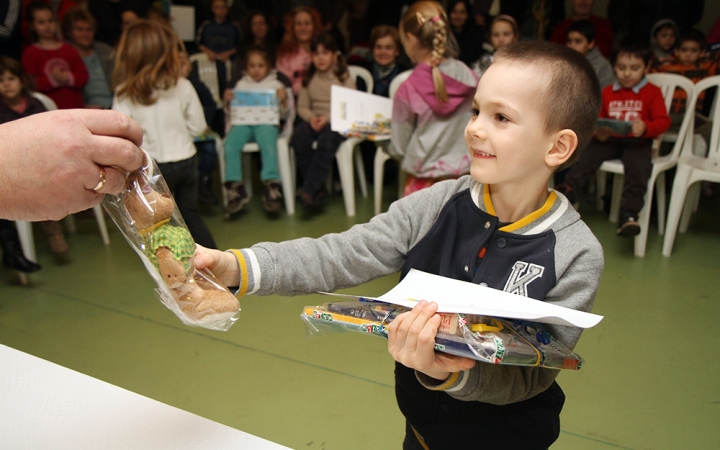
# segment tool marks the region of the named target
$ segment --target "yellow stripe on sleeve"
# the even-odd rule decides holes
[[[431,390],[436,391],[441,391],[446,389],[453,385],[457,380],[459,377],[460,372],[456,372],[451,374],[449,378],[446,381],[439,385],[431,388]]]
[[[234,254],[238,262],[240,270],[240,283],[238,292],[236,295],[237,298],[242,297],[247,292],[248,286],[248,274],[247,263],[244,257],[240,251],[233,249],[228,250]]]

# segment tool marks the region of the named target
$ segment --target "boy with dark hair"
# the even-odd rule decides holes
[[[705,35],[700,31],[695,29],[691,29],[680,36],[674,51],[674,58],[672,62],[661,66],[653,71],[665,73],[673,73],[682,75],[696,83],[702,79],[718,74],[718,61],[715,59],[703,59],[706,54],[705,49]],[[680,121],[685,110],[686,98],[686,94],[684,90],[676,90],[674,95],[670,113],[673,115],[680,115]],[[701,112],[703,110],[704,92],[698,98],[696,106],[697,111]],[[717,54],[712,56],[716,58]]]
[[[581,191],[591,175],[607,160],[621,158],[624,168],[624,182],[620,208],[620,226],[616,233],[621,236],[635,236],[640,233],[640,226],[636,219],[644,204],[644,197],[652,168],[651,153],[652,140],[666,131],[670,125],[670,119],[667,114],[662,93],[658,87],[649,83],[645,76],[651,57],[651,51],[645,43],[630,37],[623,40],[610,57],[618,81],[602,90],[602,107],[599,118],[613,119],[632,123],[631,133],[627,136],[612,134],[608,129],[600,129],[595,133],[595,137],[579,160],[566,175],[564,183],[555,188],[565,194],[572,203],[579,201]]]
[[[281,243],[262,243],[246,249],[223,252],[198,248],[194,266],[209,269],[227,286],[240,286],[236,295],[313,293],[353,286],[399,271],[403,277],[412,268],[505,291],[520,291],[530,298],[584,311],[591,309],[603,267],[602,247],[564,196],[548,189],[547,184],[554,171],[569,161],[590,141],[600,106],[599,85],[588,59],[566,47],[543,41],[519,41],[498,49],[493,62],[480,80],[464,136],[472,162],[469,176],[440,182],[392,203],[389,211],[339,234],[329,234],[317,239],[304,238]],[[434,337],[441,323],[435,303],[420,302],[415,309],[398,317],[390,327],[388,349],[396,362],[396,397],[407,422],[404,448],[463,449],[482,447],[546,449],[558,438],[564,394],[555,381],[558,371],[535,367],[499,366],[434,352]],[[580,328],[546,325],[552,335],[573,349],[581,333]]]
[[[609,62],[600,52],[595,44],[595,26],[590,20],[579,20],[574,22],[569,26],[567,34],[567,46],[579,52],[587,57],[598,77],[601,89],[613,83],[615,79],[612,67]]]

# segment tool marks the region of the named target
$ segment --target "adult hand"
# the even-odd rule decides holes
[[[0,217],[15,220],[39,221],[44,220],[59,220],[67,215],[93,207],[101,201],[104,193],[116,193],[124,189],[126,172],[141,168],[145,154],[138,148],[142,142],[142,128],[126,115],[111,110],[77,110],[52,111],[35,115],[0,125]],[[105,171],[106,181],[99,191],[92,190],[100,183],[101,167]]]
[[[206,248],[196,244],[196,250],[194,258],[194,264],[197,270],[206,269],[213,273],[219,282],[227,286],[238,286],[240,283],[240,273],[237,260],[232,253]]]
[[[437,313],[437,304],[433,302],[429,303],[423,300],[410,311],[402,314],[395,318],[388,328],[388,350],[395,360],[432,378],[443,381],[447,379],[452,373],[472,368],[475,364],[474,360],[434,351],[435,339],[442,319]]]

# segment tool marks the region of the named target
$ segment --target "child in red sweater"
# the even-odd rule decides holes
[[[666,110],[662,93],[658,87],[649,83],[645,76],[651,57],[651,50],[644,42],[630,38],[623,40],[610,57],[618,81],[602,90],[602,106],[599,118],[612,119],[631,122],[632,126],[630,134],[624,136],[613,134],[607,129],[597,129],[592,141],[566,176],[564,184],[557,186],[556,190],[564,193],[573,204],[580,200],[581,190],[592,174],[607,160],[620,158],[623,163],[625,175],[620,207],[620,226],[616,233],[621,236],[635,236],[641,232],[637,217],[644,204],[644,197],[652,168],[651,153],[652,140],[667,130],[671,122]]]
[[[47,95],[55,102],[59,109],[84,108],[84,103],[82,90],[89,78],[88,70],[77,50],[59,39],[56,19],[52,10],[48,4],[41,2],[33,2],[27,8],[26,13],[34,44],[26,48],[22,56],[22,63],[27,73],[34,81],[38,91]]]

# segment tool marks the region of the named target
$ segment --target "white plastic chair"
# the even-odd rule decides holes
[[[665,138],[662,134],[653,143],[652,171],[648,183],[644,199],[644,205],[638,216],[638,221],[640,225],[640,233],[635,237],[634,246],[634,255],[640,257],[644,257],[646,248],[654,188],[657,184],[658,228],[660,235],[664,233],[666,209],[666,195],[665,172],[675,166],[688,137],[688,127],[694,115],[695,105],[695,87],[691,80],[680,75],[664,74],[648,74],[648,80],[660,88],[664,97],[666,109],[669,111],[675,89],[683,89],[687,95],[686,111],[677,134],[669,137],[675,141],[669,154],[662,156],[655,154],[660,144]],[[624,168],[621,160],[615,159],[604,162],[597,171],[596,178],[597,182],[596,191],[598,209],[602,210],[602,198],[604,194],[606,183],[606,172],[614,175],[610,217],[610,221],[614,223],[618,222],[624,174]]]
[[[355,216],[355,199],[353,165],[353,158],[357,173],[361,191],[363,197],[367,198],[367,184],[362,156],[357,145],[365,139],[351,137],[344,140],[339,147],[336,153],[336,158],[346,211],[346,216]],[[372,92],[374,86],[374,82],[371,74],[368,70],[358,66],[349,65],[348,69],[351,79],[361,78],[365,83],[367,92]]]
[[[33,261],[37,261],[34,240],[31,223],[26,221],[16,221],[16,225],[18,232],[21,244],[25,257]],[[93,210],[104,245],[109,245],[109,237],[106,222],[101,205],[95,205]],[[57,106],[53,100],[46,95],[38,92],[32,92],[33,97],[38,99],[48,111],[57,109]],[[67,231],[72,233],[76,231],[73,215],[68,215],[64,220]],[[22,283],[26,284],[25,274],[21,274],[20,278]]]
[[[664,239],[662,253],[668,258],[671,254],[679,222],[679,233],[686,233],[701,181],[720,183],[720,108],[716,107],[719,100],[716,93],[713,106],[712,127],[708,155],[704,157],[693,154],[693,139],[687,137],[685,146],[677,163],[677,170],[674,179],[667,219],[666,232]],[[695,86],[695,101],[700,93],[711,88],[720,88],[720,75],[701,80]],[[693,137],[693,122],[689,127],[688,136]]]
[[[209,89],[216,104],[219,108],[223,107],[222,93],[220,92],[218,76],[216,63],[210,60],[206,54],[201,52],[189,55],[189,60],[191,63],[197,63],[198,73],[199,78]],[[226,73],[227,83],[231,82],[232,74],[232,63],[229,59],[226,63]]]
[[[384,168],[385,162],[391,158],[384,145],[393,145],[388,141],[381,145],[378,145],[374,161],[374,211],[375,215],[381,214],[382,206],[382,194],[384,178]],[[391,82],[389,88],[389,96],[392,100],[400,85],[405,82],[412,72],[412,70],[407,70],[398,74]],[[402,196],[403,186],[404,183],[399,182],[399,192],[398,197]]]
[[[294,153],[290,151],[290,143],[296,113],[291,89],[288,93],[289,111],[285,121],[285,125],[277,140],[278,162],[285,206],[287,215],[293,215],[295,211],[295,186],[296,180],[295,175],[296,171]],[[248,142],[243,148],[243,177],[248,195],[252,196],[252,163],[250,159],[251,153],[258,153],[260,149],[256,142]],[[216,141],[216,151],[218,156],[221,181],[223,206],[227,206],[227,196],[224,188],[225,174],[224,141],[217,136]],[[226,132],[230,131],[230,114],[226,111]]]

